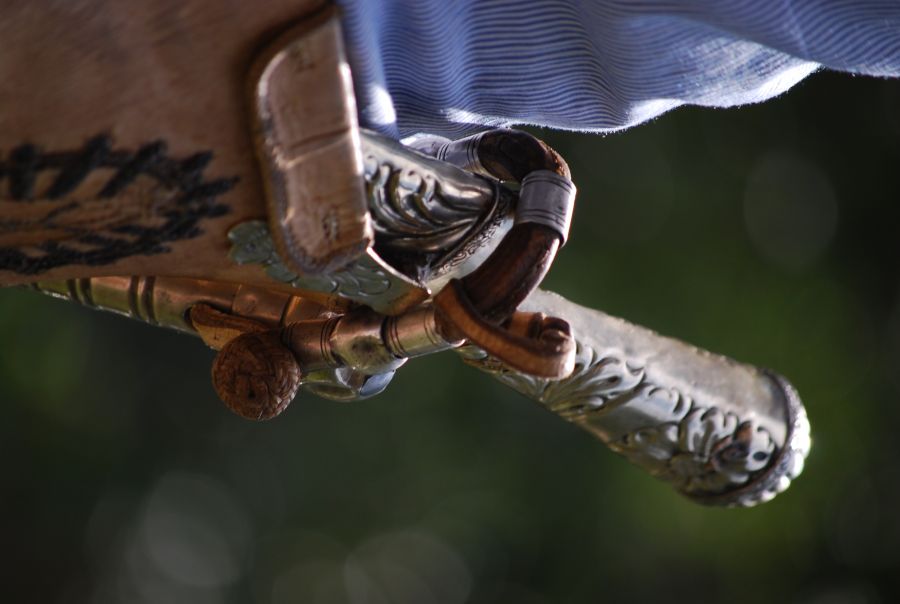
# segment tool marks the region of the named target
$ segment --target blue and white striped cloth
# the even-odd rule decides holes
[[[820,67],[862,74],[900,76],[900,0],[342,0],[338,0],[344,12],[344,27],[362,125],[396,138],[422,132],[454,136],[487,126],[538,125],[579,131],[606,132],[630,127],[683,104],[723,107],[758,102],[780,94]]]

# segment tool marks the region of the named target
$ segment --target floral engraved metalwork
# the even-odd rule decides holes
[[[279,256],[268,226],[263,221],[248,221],[233,228],[228,235],[233,245],[231,257],[236,263],[262,265],[269,276],[299,289],[336,295],[365,304],[379,311],[395,312],[410,300],[423,300],[430,291],[437,291],[451,278],[472,270],[486,258],[511,225],[515,194],[498,183],[413,151],[392,140],[367,132],[361,136],[366,203],[376,235],[375,246],[356,258],[343,270],[317,274],[302,275],[288,268]]]
[[[734,414],[714,407],[708,408],[693,406],[682,419],[653,427],[636,430],[609,444],[611,449],[620,453],[636,464],[646,468],[654,475],[673,484],[678,489],[687,493],[719,493],[734,486],[746,484],[754,473],[766,468],[776,450],[775,442],[766,430],[754,425],[752,421],[742,421]]]
[[[431,291],[439,291],[450,278],[462,276],[482,263],[511,227],[516,194],[498,182],[466,171],[403,146],[395,141],[366,132],[362,135],[363,170],[368,209],[375,233],[375,248],[380,256],[401,273],[422,284]]]
[[[379,161],[374,155],[368,155],[364,164],[366,185],[375,230],[378,235],[386,238],[391,246],[402,248],[411,248],[417,252],[440,250],[466,233],[479,218],[468,208],[456,207],[433,175],[395,167],[388,163]]]
[[[621,359],[609,356],[601,358],[593,348],[577,343],[575,369],[569,377],[562,380],[553,381],[506,370],[497,363],[493,370],[497,372],[496,378],[529,397],[540,402],[549,409],[571,421],[578,421],[589,414],[608,408],[609,403],[622,395],[632,391],[645,379],[643,369],[630,367]]]
[[[748,483],[754,475],[769,466],[778,448],[770,433],[751,419],[741,419],[734,413],[698,404],[690,397],[676,388],[661,387],[649,380],[645,368],[611,351],[598,352],[592,347],[578,342],[575,370],[569,377],[556,381],[537,378],[509,370],[477,349],[470,347],[459,350],[467,362],[493,374],[495,378],[569,420],[599,435],[613,450],[689,495],[717,494]],[[631,424],[640,417],[654,422],[620,431],[619,426]]]
[[[242,223],[231,229],[228,236],[233,245],[229,257],[238,264],[252,264],[261,265],[269,276],[278,281],[290,284],[299,289],[319,291],[355,299],[379,296],[388,292],[393,286],[392,276],[366,256],[352,263],[346,270],[322,275],[300,276],[288,269],[281,260],[276,250],[266,223],[255,220]]]
[[[393,141],[368,134],[363,139],[363,169],[366,185],[367,201],[379,245],[415,253],[443,253],[456,247],[476,230],[479,224],[495,206],[499,188],[498,184],[406,148]]]

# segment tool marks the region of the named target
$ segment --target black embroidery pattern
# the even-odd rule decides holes
[[[0,165],[0,203],[12,208],[25,208],[14,204],[41,205],[42,211],[26,220],[0,213],[0,234],[9,236],[32,228],[63,233],[60,237],[32,246],[0,245],[0,269],[27,275],[35,275],[60,266],[78,264],[97,266],[110,264],[128,256],[160,254],[171,251],[166,243],[193,238],[201,233],[200,221],[225,215],[230,208],[216,200],[235,185],[237,178],[205,180],[203,174],[212,159],[212,152],[201,152],[183,159],[168,158],[165,143],[159,141],[148,144],[134,152],[112,148],[110,137],[100,135],[90,140],[78,151],[44,152],[30,143],[16,147]],[[87,208],[94,213],[111,208],[117,203],[125,207],[119,220],[72,219]],[[127,204],[122,203],[130,194],[152,207],[152,211],[129,215]],[[79,199],[77,194],[89,177],[99,175],[103,178],[88,199]]]

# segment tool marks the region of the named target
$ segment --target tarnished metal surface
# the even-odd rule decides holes
[[[456,141],[446,140],[441,144],[434,146],[432,155],[438,159],[478,174],[489,174],[488,170],[482,164],[478,154],[478,148],[484,133],[479,133]]]
[[[36,283],[32,285],[34,289],[61,299],[77,302],[91,308],[111,312],[154,325],[193,335],[199,335],[189,318],[190,309],[199,304],[206,304],[237,317],[254,321],[273,329],[292,324],[305,324],[333,315],[328,309],[314,301],[257,287],[211,281],[163,277],[107,277]],[[374,395],[383,390],[389,382],[393,372],[382,375],[363,374],[353,369],[324,364],[302,378],[303,387],[320,396],[335,400],[353,400]]]
[[[112,312],[155,325],[193,334],[194,330],[188,318],[188,312],[194,304],[206,303],[223,311],[254,320],[273,327],[284,321],[294,322],[316,316],[323,309],[320,305],[261,288],[219,282],[178,278],[133,276],[129,277],[102,277],[53,282],[39,282],[33,285],[35,289],[63,299],[75,301],[91,308]]]
[[[398,314],[420,303],[451,279],[471,272],[491,253],[512,225],[515,195],[498,183],[413,151],[389,139],[370,133],[363,133],[362,141],[366,202],[376,234],[376,244],[343,269],[315,274],[303,274],[289,269],[272,236],[271,227],[264,221],[249,221],[237,225],[228,233],[232,244],[230,256],[237,264],[254,264],[262,266],[270,277],[304,291],[314,291],[361,303],[385,314]]]
[[[570,421],[586,429],[616,451],[693,499],[708,503],[746,506],[767,500],[785,489],[801,471],[810,446],[808,421],[795,391],[784,379],[772,373],[716,355],[589,308],[579,306],[549,292],[537,291],[523,304],[523,309],[565,317],[574,330],[577,343],[576,370],[568,377],[554,382],[507,370],[476,349],[460,349],[469,362]]]
[[[531,173],[523,179],[515,216],[515,224],[532,223],[541,224],[558,232],[561,238],[561,244],[565,243],[568,237],[573,214],[576,189],[572,181],[548,170],[540,170]]]
[[[254,322],[267,329],[285,329],[285,339],[305,371],[301,383],[317,395],[340,401],[368,398],[382,391],[388,384],[395,370],[409,358],[446,350],[461,343],[446,341],[437,330],[433,307],[426,305],[399,316],[388,317],[364,308],[345,314],[335,314],[316,302],[299,297],[264,289],[220,282],[160,277],[105,277],[33,284],[33,289],[96,309],[112,312],[155,325],[198,336],[198,329],[190,320],[190,310],[199,305],[207,305],[243,321]],[[240,331],[220,339],[201,334],[211,347],[220,348]]]
[[[376,234],[375,244],[344,268],[315,275],[297,273],[285,264],[265,221],[246,221],[230,229],[233,262],[259,266],[269,276],[296,289],[299,296],[239,285],[161,277],[113,277],[38,284],[43,291],[153,323],[193,333],[188,311],[200,303],[279,331],[277,337],[303,369],[302,383],[315,393],[336,400],[353,400],[378,394],[408,358],[460,346],[458,329],[441,324],[429,299],[452,278],[465,275],[482,264],[515,222],[538,222],[565,234],[571,215],[572,182],[537,169],[533,182],[524,177],[520,195],[497,181],[476,175],[366,132],[362,139],[366,211]],[[800,472],[810,444],[806,415],[793,388],[777,375],[715,355],[544,292],[534,292],[519,309],[544,317],[562,317],[576,336],[574,372],[559,381],[539,378],[540,371],[518,372],[490,357],[472,346],[460,349],[467,361],[598,437],[609,447],[697,501],[727,505],[753,505],[783,491]],[[203,338],[220,349],[239,337],[241,321],[233,321]],[[305,298],[303,292],[316,292],[322,300],[354,302],[330,310]],[[465,145],[457,151],[473,154]]]
[[[393,140],[365,131],[362,140],[364,175],[367,186],[367,201],[380,247],[403,250],[415,255],[438,252],[443,256],[454,249],[464,239],[471,234],[472,229],[496,204],[499,193],[499,183],[463,170],[451,164],[414,151]]]
[[[268,275],[278,281],[286,283],[301,291],[313,291],[341,297],[387,313],[394,313],[421,302],[427,297],[427,291],[416,283],[391,267],[372,250],[353,262],[344,270],[316,275],[300,275],[287,268],[276,250],[266,223],[262,221],[247,221],[236,226],[229,232],[232,248],[229,257],[238,264],[253,264],[262,266]]]
[[[736,362],[570,302],[555,294],[537,291],[522,305],[525,310],[566,317],[575,332],[577,345],[575,370],[563,380],[546,380],[510,370],[471,346],[459,349],[467,361],[564,418],[588,430],[614,450],[692,498],[704,503],[748,506],[767,500],[785,489],[801,471],[810,445],[807,417],[794,389],[782,378],[770,372]],[[397,317],[386,317],[365,309],[344,316],[323,312],[322,306],[296,297],[243,286],[183,279],[109,278],[38,284],[40,291],[156,324],[194,333],[186,312],[200,301],[275,328],[285,326],[295,357],[309,370],[302,380],[316,394],[337,400],[364,398],[382,391],[395,371],[407,358],[445,350],[461,343],[446,341],[437,328],[432,306],[425,306]]]

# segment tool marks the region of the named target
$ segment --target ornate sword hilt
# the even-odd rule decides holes
[[[283,410],[299,386],[331,400],[355,400],[381,393],[405,359],[455,348],[467,362],[591,433],[611,448],[696,501],[709,504],[746,506],[765,501],[784,490],[801,471],[810,445],[809,426],[804,409],[794,389],[778,375],[707,352],[539,290],[530,295],[510,322],[511,333],[552,336],[559,327],[547,315],[564,315],[577,343],[573,371],[560,380],[542,378],[512,369],[479,348],[445,336],[432,304],[393,317],[362,308],[350,312],[300,297],[249,286],[176,278],[111,277],[34,284],[36,289],[52,295],[202,337],[207,344],[220,351],[214,366],[214,383],[228,406],[240,415],[254,419],[270,418]]]
[[[439,157],[453,158],[475,174],[370,134],[363,135],[367,203],[379,236],[376,245],[343,270],[303,276],[286,267],[272,242],[270,227],[259,221],[244,222],[231,229],[233,261],[263,267],[270,278],[289,284],[300,296],[262,287],[170,277],[102,277],[34,285],[42,291],[198,335],[219,352],[213,366],[213,386],[228,407],[245,418],[268,419],[283,411],[301,386],[325,398],[348,400],[366,398],[384,390],[396,370],[412,357],[457,348],[466,361],[585,429],[636,464],[673,485],[680,492],[702,503],[748,506],[766,500],[785,489],[800,472],[810,443],[806,414],[793,388],[781,377],[684,344],[541,291],[533,291],[566,236],[574,192],[563,161],[534,138],[505,130],[425,148]],[[496,150],[512,148],[528,158],[519,165]],[[520,180],[518,190],[502,183],[505,177]]]

